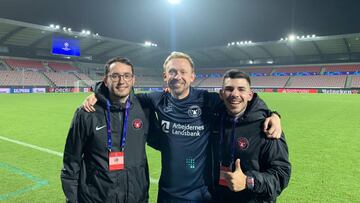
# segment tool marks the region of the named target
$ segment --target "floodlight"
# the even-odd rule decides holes
[[[56,25],[55,28],[58,29],[60,28],[60,25]]]
[[[290,41],[294,41],[296,38],[297,37],[293,34],[290,34],[288,38],[289,38]]]
[[[144,45],[147,46],[151,46],[152,43],[149,41],[145,41]]]
[[[312,36],[313,38],[317,36],[315,35],[314,33]]]
[[[54,24],[50,24],[50,28],[55,28]]]

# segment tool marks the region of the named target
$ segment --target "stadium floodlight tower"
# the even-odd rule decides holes
[[[182,0],[168,0],[169,3],[173,5],[179,4],[181,1]]]

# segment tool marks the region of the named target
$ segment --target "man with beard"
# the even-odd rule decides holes
[[[247,74],[236,69],[226,71],[223,77],[223,85],[220,91],[220,96],[224,103],[225,107],[217,110],[218,114],[214,119],[215,126],[213,132],[215,133],[213,145],[215,150],[215,166],[214,175],[217,186],[218,202],[235,202],[239,203],[272,202],[276,202],[276,199],[288,184],[290,177],[291,170],[290,163],[288,159],[288,148],[283,133],[280,139],[267,139],[261,127],[267,115],[267,107],[259,98],[257,94],[252,92],[250,88],[250,78]]]
[[[148,115],[145,114],[133,92],[133,86],[135,82],[135,78],[132,64],[127,59],[118,57],[110,60],[105,66],[105,76],[103,80],[105,88],[95,93],[98,101],[94,107],[97,112],[89,113],[80,108],[75,113],[67,138],[64,152],[63,167],[61,174],[62,187],[66,197],[66,202],[77,203],[114,202],[148,202],[148,189],[149,185],[148,168],[146,156],[145,145],[148,129]]]
[[[204,90],[194,89],[191,85],[195,78],[194,64],[191,58],[186,54],[179,52],[172,52],[165,61],[163,67],[164,71],[163,76],[164,80],[169,88],[170,92],[156,92],[137,95],[143,107],[149,108],[156,112],[157,119],[152,121],[151,126],[158,126],[153,129],[160,129],[161,131],[150,132],[148,138],[148,144],[161,152],[162,167],[159,183],[158,202],[209,202],[213,200],[211,192],[213,188],[211,161],[212,159],[212,150],[209,144],[213,113],[216,107],[222,103],[217,93],[210,93]],[[276,114],[268,119],[264,125],[264,130],[270,138],[279,136],[281,131],[280,120]],[[88,98],[88,101],[84,105],[85,110],[92,111],[91,105],[96,102],[94,98]],[[95,89],[95,93],[103,85],[99,84]]]

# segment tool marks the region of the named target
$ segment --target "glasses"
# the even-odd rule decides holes
[[[120,74],[116,73],[112,73],[114,74],[108,75],[110,77],[113,82],[117,82],[119,81],[121,77],[126,81],[128,82],[129,81],[133,78],[133,74],[129,73]]]

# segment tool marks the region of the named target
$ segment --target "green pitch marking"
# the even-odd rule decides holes
[[[0,194],[0,201],[8,199],[14,197],[18,196],[27,192],[33,191],[42,187],[46,185],[48,185],[48,181],[40,179],[22,170],[4,163],[0,163],[0,168],[10,172],[10,173],[18,175],[28,179],[35,183],[35,184],[29,186],[23,187],[14,191],[3,194]]]

